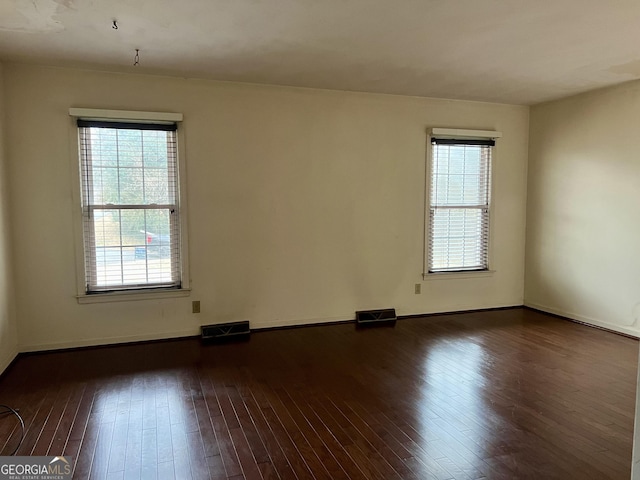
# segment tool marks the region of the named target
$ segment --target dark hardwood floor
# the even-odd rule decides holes
[[[635,340],[524,309],[513,309],[400,320],[393,328],[356,329],[353,323],[254,333],[246,343],[203,346],[195,339],[22,356],[0,381],[0,402],[19,409],[28,429],[18,455],[71,455],[75,462],[75,478],[138,479],[143,478],[316,479],[628,479],[630,475],[638,344]],[[0,415],[0,452],[7,455],[15,446],[20,432],[13,416]]]

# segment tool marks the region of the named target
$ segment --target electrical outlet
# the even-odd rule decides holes
[[[421,294],[421,285],[420,283],[416,283],[414,289],[414,293],[417,294]]]
[[[192,301],[192,313],[200,313],[200,301]]]

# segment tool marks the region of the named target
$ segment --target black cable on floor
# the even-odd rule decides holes
[[[8,405],[0,404],[0,408],[3,408],[7,410],[6,412],[0,412],[0,414],[5,413],[11,413],[16,416],[20,423],[22,431],[20,440],[18,444],[10,455],[10,456],[14,456],[21,445],[24,439],[25,435],[25,425],[23,420],[18,411]]]

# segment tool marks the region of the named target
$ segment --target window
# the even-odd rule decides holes
[[[489,241],[491,170],[492,150],[499,132],[466,131],[443,129],[433,129],[431,136],[431,159],[429,169],[429,194],[427,223],[428,227],[425,267],[427,273],[485,271],[489,269]]]
[[[183,263],[181,243],[180,193],[177,145],[177,123],[173,121],[155,121],[144,123],[132,120],[88,119],[80,117],[77,121],[79,134],[83,249],[84,255],[84,294],[159,289],[179,289],[183,287]]]

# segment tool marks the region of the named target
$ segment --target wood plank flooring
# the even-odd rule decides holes
[[[517,307],[513,309],[400,320],[394,327],[356,329],[354,323],[252,333],[250,342],[207,346],[193,339],[22,356],[0,381],[0,402],[19,409],[28,428],[18,455],[71,455],[75,464],[74,478],[83,479],[381,479],[628,479],[630,475],[638,344],[635,340]],[[18,423],[10,415],[0,415],[0,453],[7,455],[19,439]]]

